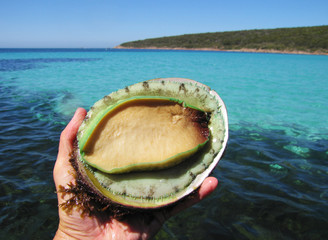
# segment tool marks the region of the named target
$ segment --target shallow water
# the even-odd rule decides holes
[[[328,164],[328,110],[327,106],[328,92],[328,57],[304,55],[180,51],[103,50],[59,49],[1,49],[0,57],[0,239],[49,239],[54,235],[58,224],[57,203],[52,176],[52,169],[56,158],[59,135],[79,105],[88,109],[96,100],[111,92],[137,82],[160,77],[183,77],[200,81],[216,90],[227,104],[230,126],[230,137],[226,153],[213,173],[220,181],[216,191],[205,201],[169,220],[155,239],[324,239],[328,233]]]

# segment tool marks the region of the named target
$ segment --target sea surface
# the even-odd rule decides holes
[[[202,82],[217,91],[227,106],[229,119],[230,136],[225,156],[220,161],[213,174],[219,181],[218,187],[212,195],[199,204],[168,220],[155,239],[205,239],[327,239],[328,233],[328,56],[254,53],[238,53],[191,51],[88,49],[0,49],[0,239],[52,239],[58,226],[57,203],[52,173],[56,158],[60,133],[69,121],[77,107],[90,108],[94,102],[113,91],[138,82],[155,78],[170,77],[188,78]]]

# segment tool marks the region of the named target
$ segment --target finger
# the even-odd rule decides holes
[[[216,188],[218,184],[218,180],[214,177],[209,177],[207,178],[206,178],[200,187],[196,195],[186,199],[187,200],[183,201],[179,204],[173,208],[168,212],[167,217],[168,218],[175,215],[180,212],[194,205],[202,200],[212,193]]]
[[[199,201],[205,198],[213,192],[216,188],[218,184],[218,180],[214,177],[209,177],[205,179],[205,180],[201,186],[199,190]]]
[[[60,139],[59,147],[58,158],[65,158],[70,154],[73,149],[73,144],[76,137],[77,131],[86,115],[86,110],[82,108],[78,108],[75,113],[73,117],[61,134]]]
[[[86,110],[82,108],[76,109],[76,111],[71,121],[66,127],[61,134],[59,146],[58,154],[56,162],[53,173],[54,180],[56,185],[56,189],[60,185],[65,186],[69,183],[74,181],[74,177],[72,174],[72,168],[69,162],[70,153],[73,151],[73,146],[79,126],[80,126],[86,114]]]

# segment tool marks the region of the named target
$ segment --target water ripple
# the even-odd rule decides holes
[[[36,68],[41,68],[45,66],[41,64],[56,63],[79,62],[82,62],[97,61],[101,59],[99,58],[33,58],[29,59],[0,59],[0,72],[4,72],[19,71],[28,70]]]

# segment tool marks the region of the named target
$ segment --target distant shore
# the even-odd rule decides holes
[[[290,54],[295,54],[316,55],[328,55],[328,52],[322,52],[318,51],[312,52],[293,50],[294,51],[283,51],[271,49],[250,49],[246,48],[236,49],[226,50],[228,49],[208,48],[179,48],[151,47],[144,47],[140,48],[134,47],[126,47],[119,45],[113,48],[118,49],[144,49],[165,50],[184,50],[205,51],[215,51],[230,52],[234,52],[255,53],[269,53]]]

